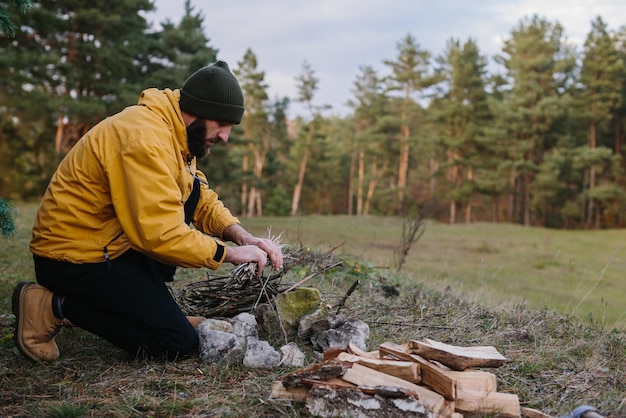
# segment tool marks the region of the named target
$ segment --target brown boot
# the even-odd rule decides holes
[[[187,316],[187,319],[193,327],[193,328],[197,329],[198,327],[206,318],[201,316]]]
[[[59,318],[54,314],[53,303],[60,305],[60,299],[46,288],[38,284],[30,282],[20,282],[16,287],[13,293],[12,304],[13,312],[16,318],[15,337],[16,344],[20,352],[26,357],[34,361],[56,361],[59,357],[59,350],[53,338],[63,325],[69,325],[69,321]]]

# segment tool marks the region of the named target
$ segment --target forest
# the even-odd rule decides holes
[[[503,222],[532,226],[568,229],[624,228],[626,211],[626,163],[623,158],[626,115],[626,27],[611,31],[601,16],[589,16],[590,30],[580,51],[566,41],[563,26],[535,15],[522,18],[506,37],[501,51],[493,58],[483,55],[475,41],[450,38],[443,51],[428,51],[411,32],[397,42],[395,51],[389,51],[384,73],[374,70],[373,63],[363,63],[353,80],[349,115],[336,116],[330,107],[315,104],[319,80],[313,67],[305,60],[295,78],[298,95],[270,100],[264,74],[251,47],[237,63],[229,63],[242,86],[247,104],[243,122],[235,128],[228,143],[212,149],[212,154],[198,164],[228,207],[238,216],[353,215],[403,216],[411,212],[446,223]],[[82,135],[102,119],[136,103],[142,89],[152,87],[177,89],[193,71],[219,58],[219,46],[206,37],[203,12],[184,2],[185,13],[179,22],[164,21],[157,30],[149,26],[144,15],[155,7],[150,0],[89,1],[44,0],[34,3],[27,13],[20,14],[14,1],[0,3],[17,28],[14,34],[0,34],[0,199],[35,200],[42,195],[57,164]],[[296,102],[307,112],[289,120],[288,109]]]

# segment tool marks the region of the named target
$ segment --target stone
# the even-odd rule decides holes
[[[262,341],[252,337],[248,337],[247,344],[247,348],[243,360],[243,365],[252,368],[271,368],[275,367],[280,363],[281,355],[266,341]]]
[[[322,307],[309,314],[303,316],[299,322],[298,327],[297,336],[301,338],[309,336],[311,334],[314,324],[324,320],[328,315],[328,310],[324,305]]]
[[[204,329],[211,330],[220,331],[228,333],[233,333],[233,327],[231,323],[227,321],[213,318],[207,318],[198,326],[198,330]]]
[[[231,319],[232,327],[232,332],[238,339],[243,348],[245,347],[247,342],[248,337],[252,337],[258,339],[259,336],[257,326],[257,322],[255,316],[251,314],[247,313],[242,313],[237,315]]]
[[[304,353],[300,350],[296,343],[290,342],[280,348],[282,355],[279,365],[290,367],[303,367],[305,363],[305,357]]]
[[[200,339],[200,358],[205,363],[213,363],[240,364],[244,355],[244,351],[240,343],[234,334],[204,328],[198,332]]]
[[[280,320],[289,338],[297,335],[300,321],[303,317],[320,309],[322,305],[321,292],[315,288],[298,288],[290,292],[279,294],[276,298],[276,306]]]
[[[362,350],[366,350],[366,343],[369,337],[369,328],[367,324],[362,321],[353,319],[349,319],[334,325],[335,327],[321,331],[319,334],[315,334],[311,337],[311,341],[314,347],[325,351],[331,348],[345,348],[350,343],[352,343]]]

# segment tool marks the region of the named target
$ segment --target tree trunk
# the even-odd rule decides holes
[[[349,216],[354,214],[354,197],[355,192],[354,191],[355,187],[354,185],[355,181],[354,181],[356,169],[358,149],[357,150],[356,139],[353,145],[350,168],[349,172],[348,187],[348,208],[347,212]]]
[[[246,215],[246,202],[248,198],[248,184],[245,178],[245,174],[248,169],[248,155],[244,155],[242,161],[242,172],[244,175],[242,182],[241,189],[241,209],[240,213],[244,216]]]
[[[404,196],[407,184],[408,170],[410,148],[408,139],[409,133],[409,129],[408,125],[403,125],[402,129],[399,160],[398,179],[398,211],[401,212],[404,205]]]
[[[428,200],[432,202],[435,198],[437,181],[435,175],[438,169],[438,162],[432,157],[429,161],[429,195]]]
[[[357,208],[356,212],[357,216],[361,216],[363,213],[363,197],[364,175],[364,151],[361,149],[358,154],[359,154],[358,165],[358,170],[357,193]]]
[[[372,199],[376,188],[379,181],[384,173],[387,169],[388,165],[386,160],[379,169],[377,166],[377,162],[375,158],[372,164],[372,174],[368,186],[367,194],[365,202],[363,214],[368,215],[370,211]]]
[[[447,177],[449,184],[451,185],[452,191],[458,187],[459,183],[459,166],[454,163],[456,154],[456,150],[450,148],[447,153],[448,164]],[[450,201],[450,205],[449,224],[456,224],[456,216],[457,202],[451,198]]]
[[[523,194],[524,212],[524,226],[531,226],[530,205],[530,179],[531,175],[527,172],[525,172],[523,180],[523,190],[524,196]]]
[[[257,146],[252,146],[254,157],[254,167],[253,171],[255,179],[257,180],[257,184],[260,184],[262,179],[264,164],[267,153],[269,149],[269,141],[263,141],[264,147],[262,150]],[[256,186],[251,186],[248,202],[248,216],[251,217],[255,215],[261,217],[262,215],[262,205],[261,190]]]
[[[471,223],[472,206],[472,202],[468,202],[466,207],[465,214],[465,223],[467,224]],[[471,166],[468,166],[466,170],[467,172],[467,181],[472,183],[473,179],[473,171]]]
[[[55,138],[55,153],[57,157],[60,155],[61,150],[61,146],[64,130],[64,115],[60,114],[57,121],[57,126]]]
[[[595,207],[594,209],[595,204],[594,200],[591,196],[588,201],[586,226],[590,228],[592,227],[594,215]],[[596,148],[596,135],[597,131],[595,122],[592,121],[590,125],[589,147],[593,152]],[[592,165],[589,170],[589,191],[591,195],[595,187],[596,174],[595,167],[592,162]]]
[[[409,143],[410,131],[408,123],[408,117],[410,101],[410,85],[405,85],[405,94],[401,118],[401,129],[400,148],[398,172],[398,213],[402,212],[404,205],[404,196],[407,184],[410,147]]]
[[[296,186],[294,188],[292,203],[291,212],[291,216],[295,216],[298,212],[301,195],[301,192],[306,171],[307,164],[310,151],[308,143],[304,152],[302,160],[300,165],[298,179]]]

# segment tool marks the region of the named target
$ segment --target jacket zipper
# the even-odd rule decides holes
[[[108,251],[108,246],[113,242],[123,235],[124,231],[122,231],[119,233],[103,247],[104,255],[105,260],[109,269],[111,269],[112,265]]]

